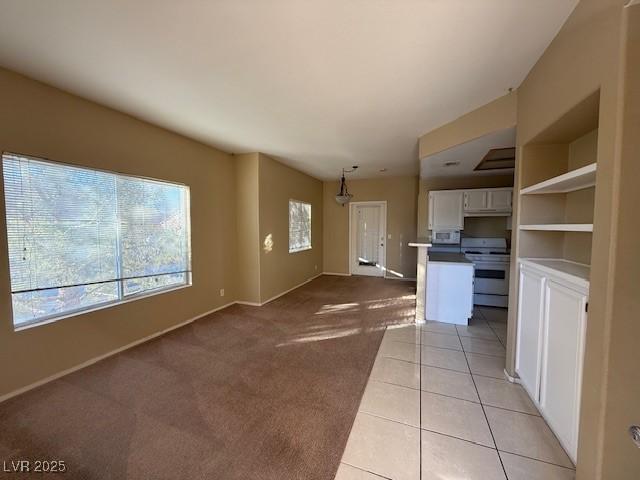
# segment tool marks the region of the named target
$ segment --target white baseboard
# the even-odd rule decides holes
[[[257,307],[261,306],[261,304],[257,302],[243,301],[236,301],[235,304],[250,306],[254,306]]]
[[[385,276],[384,279],[394,280],[403,281],[416,281],[416,278],[414,277],[410,278],[398,277],[389,276]]]
[[[503,371],[506,378],[509,382],[514,383],[520,383],[520,382],[519,378],[509,375],[506,369],[506,367]]]
[[[325,275],[342,276],[352,276],[352,274],[351,273],[347,273],[329,272],[324,272],[321,274]]]
[[[228,307],[237,302],[231,302],[206,312],[180,323],[137,340],[133,342],[101,355],[88,360],[68,369],[56,373],[50,376],[6,394],[0,396],[0,403],[13,397],[45,384],[91,365],[97,362],[158,337],[171,331],[189,324],[197,320],[210,314]]]

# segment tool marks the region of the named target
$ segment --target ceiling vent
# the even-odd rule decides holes
[[[515,169],[515,147],[509,147],[507,148],[497,148],[489,150],[488,152],[480,162],[474,169],[476,171],[501,170],[506,169]]]

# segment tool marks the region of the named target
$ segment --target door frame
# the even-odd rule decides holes
[[[382,230],[384,239],[384,243],[381,261],[382,278],[386,278],[386,263],[387,237],[387,201],[361,201],[359,202],[349,202],[349,227],[348,229],[349,245],[348,263],[349,267],[349,275],[353,275],[352,268],[353,264],[352,259],[353,249],[354,223],[352,219],[355,206],[382,206],[382,215],[383,221]]]

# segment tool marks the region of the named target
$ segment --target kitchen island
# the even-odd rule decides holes
[[[426,301],[425,318],[429,320],[462,325],[467,325],[473,313],[473,298],[474,264],[461,253],[428,252]]]

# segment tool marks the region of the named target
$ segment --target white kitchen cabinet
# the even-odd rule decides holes
[[[427,261],[426,299],[425,320],[464,325],[468,325],[469,318],[473,316],[473,297],[474,265],[470,262],[455,262],[432,260]]]
[[[461,190],[451,190],[449,191],[433,191],[429,193],[429,217],[428,228],[431,230],[461,230],[464,228],[463,205],[464,192]]]
[[[490,190],[487,192],[488,196],[488,209],[498,211],[505,211],[512,212],[512,189],[501,189],[499,190]]]
[[[488,195],[486,190],[470,190],[465,192],[464,205],[464,211],[481,211],[487,209],[488,201]]]
[[[547,421],[575,462],[577,450],[582,371],[587,297],[586,293],[571,285],[564,285],[550,278],[545,284],[545,329],[540,391],[540,407]]]
[[[512,188],[500,188],[496,189],[480,189],[466,190],[464,194],[464,216],[506,216],[511,215],[512,209]]]
[[[566,272],[578,273],[580,269],[574,266],[561,264],[557,269],[552,268],[553,260],[521,260],[520,265],[516,355],[516,370],[522,384],[573,461],[576,462],[584,347],[587,313],[588,285],[586,281]]]
[[[545,282],[544,276],[535,270],[529,268],[522,264],[520,270],[519,293],[517,341],[516,348],[518,353],[516,359],[516,370],[520,378],[520,382],[534,400],[539,401],[539,395],[542,355],[542,346]]]

